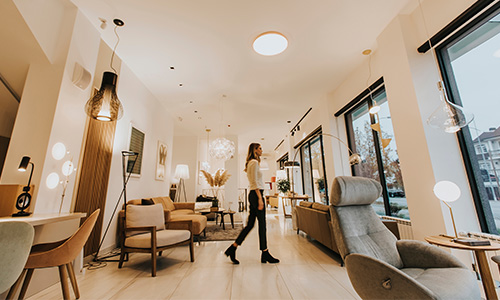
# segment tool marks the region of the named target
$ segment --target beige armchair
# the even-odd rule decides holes
[[[162,205],[156,204],[154,205],[127,205],[125,213],[125,226],[122,239],[120,261],[118,267],[122,268],[126,254],[132,252],[147,253],[151,253],[152,277],[156,277],[156,270],[157,252],[161,256],[163,250],[182,245],[189,245],[190,256],[191,262],[194,262],[194,252],[192,228],[192,221],[179,221],[179,224],[183,223],[186,229],[165,229],[164,211]]]

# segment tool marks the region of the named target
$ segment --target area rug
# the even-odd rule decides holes
[[[222,226],[216,225],[207,225],[206,229],[206,238],[203,233],[200,236],[201,241],[226,241],[235,240],[242,229],[242,224],[235,224],[233,229],[230,223],[225,225],[226,227],[225,231]]]

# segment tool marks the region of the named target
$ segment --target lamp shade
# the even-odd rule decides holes
[[[260,166],[260,170],[269,170],[269,163],[268,165],[267,160],[266,162],[265,160],[261,162]]]
[[[175,178],[180,179],[189,179],[189,169],[188,165],[182,164],[178,164],[176,167],[175,174]]]
[[[433,189],[434,193],[436,197],[443,201],[448,202],[452,202],[457,201],[461,194],[460,188],[453,182],[449,181],[439,181],[441,182],[436,183]]]
[[[85,108],[86,114],[94,119],[102,121],[113,121],[117,120],[121,118],[123,114],[123,109],[122,105],[117,96],[116,92],[117,74],[110,72],[104,72],[101,87],[99,91],[91,98],[87,102]]]
[[[23,172],[25,172],[27,168],[30,161],[30,157],[28,156],[24,156],[22,159],[18,168],[18,171]]]
[[[284,167],[287,168],[299,168],[300,166],[299,162],[295,161],[288,161],[284,163]]]
[[[285,179],[287,178],[287,174],[285,170],[278,170],[276,173],[276,177],[279,181],[281,179]]]

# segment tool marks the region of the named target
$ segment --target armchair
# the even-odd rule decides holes
[[[156,270],[157,252],[161,256],[163,250],[169,248],[189,244],[190,260],[194,263],[194,252],[192,228],[192,221],[178,221],[177,223],[183,223],[187,229],[165,229],[164,209],[161,204],[153,205],[126,205],[125,218],[121,248],[120,261],[118,267],[122,268],[126,253],[136,252],[143,253],[151,253],[152,277],[156,277]]]
[[[354,288],[362,299],[480,299],[479,287],[472,273],[457,259],[446,251],[423,242],[406,240],[397,241],[396,237],[385,227],[370,205],[380,196],[382,190],[379,183],[371,179],[359,177],[347,177],[341,176],[334,179],[331,197],[332,206],[330,208],[333,229],[336,233],[335,238],[341,255],[345,262],[349,278]]]

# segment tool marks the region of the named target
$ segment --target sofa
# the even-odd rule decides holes
[[[201,214],[195,213],[195,202],[173,202],[169,196],[165,196],[163,197],[157,197],[137,199],[127,201],[127,204],[137,205],[158,204],[162,204],[164,211],[166,229],[185,229],[185,223],[176,221],[192,221],[192,231],[194,236],[199,237],[205,230],[207,223],[207,218]],[[119,229],[123,228],[123,219],[124,211],[121,210],[119,220],[120,220]]]
[[[337,253],[340,254],[335,239],[335,232],[332,225],[330,214],[330,206],[319,203],[305,201],[301,201],[298,206],[295,207],[295,212],[297,228],[297,234],[302,231],[325,246]],[[383,220],[384,225],[399,239],[399,234],[397,224],[395,221],[389,220]]]

